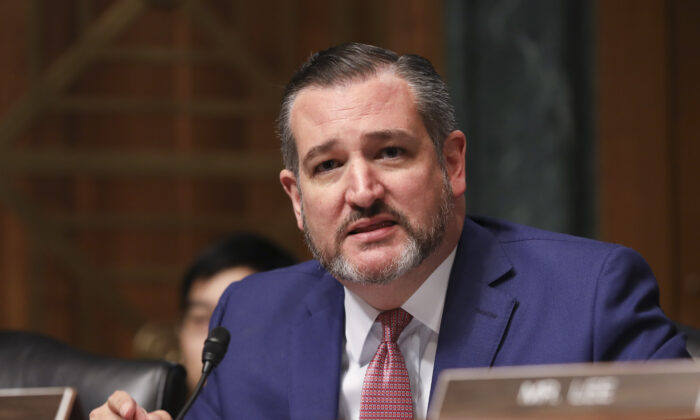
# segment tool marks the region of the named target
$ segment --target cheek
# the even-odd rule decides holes
[[[201,349],[208,333],[208,326],[209,316],[201,314],[188,314],[183,321],[183,324],[180,331],[180,343],[183,353],[201,353]]]
[[[444,181],[442,175],[438,177],[428,175],[420,176],[407,176],[394,183],[395,187],[390,194],[395,202],[388,201],[389,205],[395,205],[397,209],[405,213],[410,217],[417,217],[421,219],[429,219],[434,212],[436,204],[441,201]]]
[[[335,197],[331,192],[325,193],[319,190],[319,194],[315,194],[314,196],[304,200],[304,204],[302,208],[302,212],[308,226],[315,230],[326,229],[336,223],[342,212],[342,208],[343,202]]]
[[[403,202],[407,202],[416,205],[420,205],[429,201],[428,199],[438,194],[442,187],[442,179],[438,180],[433,176],[426,174],[404,173],[392,178],[387,183],[390,194]]]
[[[186,332],[182,334],[180,338],[180,342],[183,352],[193,353],[197,353],[197,349],[203,347],[203,343],[206,338],[206,330],[202,329],[192,330]]]
[[[204,340],[206,339],[206,332],[202,334],[201,332],[193,332],[191,331],[187,333],[183,333],[180,337],[180,344],[182,355],[182,361],[188,371],[192,371],[197,372],[200,368]]]

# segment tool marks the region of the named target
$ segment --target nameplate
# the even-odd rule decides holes
[[[700,418],[700,364],[689,360],[673,360],[669,361],[552,365],[467,369],[449,369],[442,372],[437,383],[429,417],[434,420],[445,420],[471,418],[568,418],[574,417],[635,418],[651,419],[658,418]]]

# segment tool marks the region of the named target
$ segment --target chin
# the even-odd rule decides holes
[[[347,258],[358,264],[380,264],[388,260],[395,258],[403,253],[406,247],[406,240],[394,240],[390,241],[382,241],[360,244],[354,244],[345,248],[342,253]]]
[[[365,256],[358,258],[350,258],[349,262],[361,272],[371,274],[381,274],[386,269],[388,262],[393,261],[400,257],[400,254],[392,253],[382,253],[369,256]]]
[[[384,286],[390,284],[397,278],[406,273],[412,267],[407,265],[388,264],[387,261],[392,261],[392,259],[382,258],[370,263],[366,262],[358,264],[349,264],[354,267],[351,278],[347,280],[356,284],[369,285]],[[398,260],[393,257],[393,261]]]

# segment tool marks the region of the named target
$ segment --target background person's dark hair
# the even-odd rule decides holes
[[[456,129],[454,110],[447,86],[429,61],[421,56],[409,54],[400,56],[392,51],[375,46],[357,43],[347,43],[318,52],[312,55],[291,78],[285,89],[279,117],[277,122],[284,166],[298,176],[298,154],[290,123],[291,109],[297,94],[303,89],[310,86],[328,87],[358,80],[366,79],[385,70],[392,71],[408,83],[415,98],[415,104],[418,112],[435,147],[440,164],[444,166],[442,147],[445,138]]]
[[[197,255],[185,273],[182,283],[180,301],[181,309],[183,313],[187,310],[188,296],[195,282],[201,280],[207,280],[222,271],[230,268],[243,266],[248,267],[256,271],[264,271],[291,265],[298,262],[292,255],[271,241],[261,236],[250,233],[241,233],[229,236],[217,242],[205,249]]]

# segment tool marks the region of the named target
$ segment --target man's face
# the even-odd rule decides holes
[[[416,109],[409,87],[405,81],[389,73],[382,73],[367,80],[329,88],[309,87],[298,94],[291,111],[291,127],[295,137],[299,158],[299,173],[297,178],[287,170],[280,175],[283,186],[292,199],[299,228],[304,230],[310,249],[329,271],[341,280],[351,282],[384,284],[415,267],[439,246],[447,224],[453,201],[450,182],[438,161],[435,149]]]

